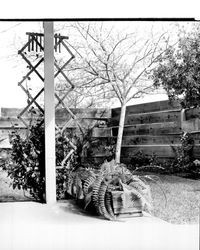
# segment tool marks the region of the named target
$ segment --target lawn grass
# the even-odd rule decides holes
[[[194,224],[199,223],[199,217],[200,195],[200,180],[196,180],[170,175],[157,175],[160,180],[158,184],[149,182],[151,189],[154,209],[153,214],[158,217],[168,222],[178,224]],[[163,189],[166,197],[166,203],[165,198],[159,186]]]

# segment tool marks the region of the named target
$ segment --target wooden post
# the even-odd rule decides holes
[[[53,26],[53,22],[44,22],[44,80],[44,89],[45,89],[44,93],[45,115],[45,168],[46,190],[46,204],[52,204],[56,202],[56,179],[55,156],[55,115],[54,92],[54,39]]]

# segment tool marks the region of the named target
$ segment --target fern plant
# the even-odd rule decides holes
[[[77,199],[80,199],[81,195],[77,195],[78,190],[82,189],[82,198],[84,202],[84,206],[85,210],[90,205],[96,212],[98,214],[109,220],[115,220],[118,218],[118,214],[115,211],[113,204],[113,192],[118,192],[123,195],[121,197],[123,206],[126,207],[127,201],[134,207],[135,201],[140,201],[143,210],[147,210],[150,212],[152,208],[151,203],[151,198],[150,189],[148,185],[138,176],[133,174],[128,170],[124,164],[116,164],[114,160],[109,162],[105,161],[101,166],[99,170],[94,171],[90,169],[77,172],[72,172],[69,176],[70,181],[67,189],[69,193]],[[77,183],[77,176],[80,179]]]

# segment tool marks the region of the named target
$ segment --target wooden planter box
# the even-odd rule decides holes
[[[113,191],[111,192],[113,205],[114,214],[118,217],[131,217],[142,216],[143,207],[141,199],[139,199],[135,196],[134,198],[133,195],[131,192],[125,193],[125,191]]]

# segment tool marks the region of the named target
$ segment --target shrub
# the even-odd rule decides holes
[[[171,168],[173,172],[177,172],[181,173],[185,172],[189,172],[193,171],[194,163],[193,164],[194,158],[193,153],[194,141],[191,134],[189,133],[183,132],[180,139],[181,143],[181,146],[176,148],[172,146],[172,148],[175,154],[176,155],[172,164]]]
[[[156,154],[154,153],[151,155],[144,154],[142,150],[141,150],[137,152],[132,156],[130,156],[130,163],[129,168],[136,171],[144,170],[149,171],[154,171],[154,169],[158,170],[158,168],[162,168],[161,167]]]
[[[35,122],[31,121],[28,131],[24,138],[16,128],[10,136],[10,143],[12,144],[12,148],[10,156],[4,163],[4,170],[8,171],[8,175],[12,180],[12,187],[28,191],[32,197],[38,201],[43,202],[45,201],[45,146],[44,142],[45,137],[44,128],[41,124],[41,118],[37,118]],[[66,193],[65,189],[68,172],[82,166],[94,166],[94,163],[92,155],[93,149],[103,145],[104,148],[107,153],[107,158],[111,157],[114,153],[114,146],[107,143],[103,144],[97,139],[92,137],[92,129],[87,129],[84,134],[76,135],[67,131],[61,135],[56,137],[56,166],[61,166],[63,160],[72,148],[69,143],[69,140],[73,141],[77,149],[72,153],[62,169],[56,169],[57,199],[66,198]]]
[[[200,161],[196,160],[194,157],[193,152],[194,144],[194,140],[191,134],[189,133],[183,132],[180,138],[181,146],[177,147],[171,146],[175,154],[175,155],[174,159],[162,161],[159,162],[159,161],[155,153],[151,155],[144,154],[142,151],[138,151],[135,155],[131,156],[131,159],[129,168],[133,170],[142,171],[147,171],[149,172],[154,171],[166,174],[185,174],[190,177],[194,178],[198,178],[200,175]]]
[[[45,163],[44,140],[44,128],[41,126],[39,126],[39,121],[37,121],[36,124],[31,126],[25,138],[21,136],[18,130],[15,130],[10,136],[10,141],[12,145],[12,150],[10,156],[4,164],[4,170],[8,171],[8,175],[12,180],[12,187],[29,191],[30,195],[34,197],[37,200],[43,202],[45,201],[44,191],[45,189]]]
[[[99,163],[95,162],[94,155],[94,151],[103,151],[105,154],[104,160],[110,160],[114,158],[115,152],[115,141],[109,138],[105,140],[101,140],[92,137],[92,129],[88,129],[84,131],[84,134],[67,134],[68,138],[73,141],[77,148],[68,160],[68,164],[71,168],[63,168],[57,170],[57,194],[58,198],[65,198],[69,195],[66,192],[66,188],[68,180],[68,176],[71,171],[76,171],[76,169],[80,169],[81,167],[85,169],[92,168],[99,168]],[[65,140],[63,136],[62,138],[58,139],[56,145],[57,149],[56,151],[57,165],[60,165],[61,161],[64,157],[64,152],[69,151],[69,144]],[[64,146],[65,142],[67,144]]]

